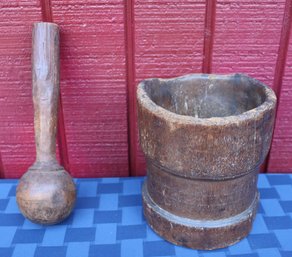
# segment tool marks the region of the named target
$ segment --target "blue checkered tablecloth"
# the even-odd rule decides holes
[[[60,224],[52,226],[42,226],[34,224],[24,218],[20,213],[15,201],[15,191],[18,180],[0,180],[0,257],[84,257],[88,256],[97,257],[141,257],[168,256],[191,257],[209,257],[213,256],[220,257],[226,256],[231,257],[292,257],[292,175],[260,175],[258,185],[261,196],[261,201],[253,228],[249,236],[235,245],[224,249],[209,251],[199,251],[177,246],[167,242],[153,232],[146,223],[142,213],[141,188],[144,178],[113,178],[91,179],[77,179],[78,195],[77,203],[74,211],[68,219]]]

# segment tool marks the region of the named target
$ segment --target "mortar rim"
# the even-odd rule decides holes
[[[173,122],[183,124],[198,125],[215,126],[219,126],[235,124],[251,120],[257,120],[261,115],[267,111],[272,111],[275,107],[277,100],[275,93],[272,89],[262,82],[247,75],[243,73],[221,74],[212,74],[196,73],[192,73],[181,76],[169,78],[152,78],[146,79],[142,81],[138,84],[137,91],[137,101],[145,108],[152,113],[159,117],[163,119],[169,118]],[[247,111],[241,113],[237,115],[233,115],[221,117],[200,118],[192,116],[184,115],[175,113],[168,110],[155,103],[148,94],[145,89],[145,83],[149,81],[157,80],[165,82],[180,79],[180,80],[187,79],[200,79],[204,78],[208,80],[215,79],[229,79],[236,76],[250,80],[254,87],[259,86],[263,88],[263,91],[265,95],[265,99],[263,103],[256,107]]]

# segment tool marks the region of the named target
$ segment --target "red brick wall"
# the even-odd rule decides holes
[[[0,101],[0,177],[20,177],[34,160],[33,112],[31,96],[30,56],[31,50],[31,31],[33,22],[48,18],[48,14],[52,14],[52,20],[60,25],[61,33],[61,105],[59,117],[58,151],[57,155],[62,164],[76,177],[124,176],[145,174],[145,166],[143,156],[140,150],[137,136],[135,91],[137,83],[147,77],[171,77],[196,72],[230,73],[237,72],[246,73],[264,82],[275,90],[280,99],[275,132],[271,152],[265,167],[268,172],[292,172],[292,96],[292,61],[291,30],[292,0],[267,0],[263,1],[239,0],[205,0],[164,0],[157,1],[113,0],[90,1],[82,0],[19,0],[17,1],[1,1],[0,6]]]

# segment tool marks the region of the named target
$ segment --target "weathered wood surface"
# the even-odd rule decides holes
[[[237,242],[248,234],[251,228],[251,223],[255,216],[258,202],[257,179],[259,168],[267,155],[270,147],[275,117],[276,97],[273,91],[262,83],[256,80],[240,74],[224,76],[220,75],[202,75],[194,74],[167,80],[151,79],[141,82],[138,87],[138,111],[140,139],[142,148],[147,160],[147,176],[142,193],[143,197],[144,214],[149,224],[157,233],[173,243],[197,249],[209,249],[222,248]]]
[[[58,115],[59,85],[59,28],[55,23],[42,22],[38,22],[33,25],[32,40],[32,85],[34,113],[34,127],[36,151],[36,160],[26,173],[22,176],[17,187],[16,194],[16,199],[19,207],[24,216],[33,222],[43,224],[55,224],[64,220],[71,212],[75,204],[76,196],[76,191],[74,182],[68,173],[56,160],[56,138]]]

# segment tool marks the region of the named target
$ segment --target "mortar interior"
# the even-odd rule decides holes
[[[216,76],[211,79],[207,76],[203,76],[194,78],[182,78],[166,80],[156,79],[148,80],[145,84],[145,91],[154,103],[169,111],[173,112],[177,114],[191,116],[201,118],[224,117],[238,115],[255,108],[261,105],[266,99],[264,87],[261,83],[236,74],[232,76]]]

